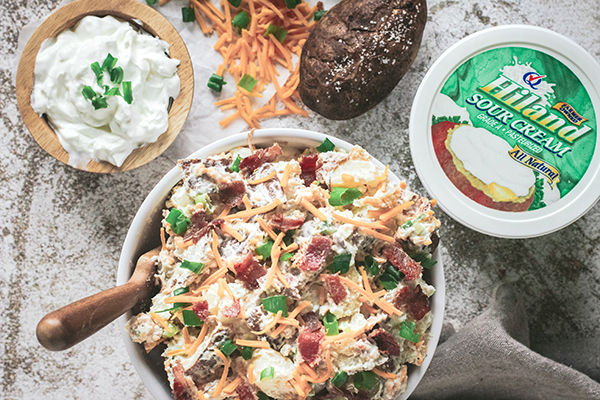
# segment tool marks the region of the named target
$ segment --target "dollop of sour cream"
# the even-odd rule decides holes
[[[532,170],[514,161],[508,153],[512,148],[506,141],[482,128],[477,128],[463,124],[453,132],[450,144],[451,149],[462,162],[467,170],[487,185],[494,183],[509,189],[517,196],[526,196],[535,182],[535,177]]]
[[[34,88],[32,94],[32,105],[35,111],[41,115],[45,114],[64,148],[69,154],[69,165],[85,168],[90,160],[107,161],[117,166],[121,166],[130,153],[137,148],[156,141],[168,128],[168,109],[170,98],[176,98],[180,90],[180,80],[177,74],[178,60],[169,58],[167,43],[145,32],[137,32],[130,24],[110,16],[104,17],[86,16],[71,30],[66,30],[43,43],[36,59]],[[123,95],[123,86],[112,83],[110,74],[105,70],[100,85],[91,66],[95,61],[102,65],[108,54],[117,59],[115,67],[123,68],[123,82],[131,82],[133,100],[129,103],[120,95],[105,96],[108,107],[96,109],[82,93],[85,86],[89,86],[99,95],[103,95],[108,88],[119,87],[119,92]]]

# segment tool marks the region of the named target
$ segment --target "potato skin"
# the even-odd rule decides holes
[[[353,118],[362,114],[374,107],[390,93],[407,71],[417,56],[427,18],[426,0],[343,0],[326,13],[312,31],[305,44],[301,55],[299,93],[305,105],[325,117],[334,120],[344,120]]]

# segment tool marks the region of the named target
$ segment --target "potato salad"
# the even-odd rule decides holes
[[[126,326],[133,340],[144,345],[147,351],[159,346],[175,400],[199,400],[233,399],[247,400],[325,398],[392,399],[406,389],[408,364],[421,365],[426,354],[432,318],[428,299],[436,290],[422,279],[423,268],[436,268],[432,257],[439,240],[436,232],[440,225],[431,209],[436,203],[411,192],[404,183],[389,179],[388,168],[378,169],[367,152],[357,145],[348,152],[337,149],[328,138],[317,147],[298,149],[277,144],[257,150],[249,140],[248,145],[203,159],[186,159],[178,162],[184,178],[173,188],[163,212],[161,235],[162,249],[157,259],[157,284],[161,285],[149,311],[132,317]]]

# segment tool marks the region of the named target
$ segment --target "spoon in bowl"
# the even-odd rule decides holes
[[[127,283],[101,292],[67,305],[44,316],[38,324],[36,330],[38,341],[48,350],[57,351],[66,350],[92,335],[140,302],[149,298],[154,286],[154,276],[156,264],[153,258],[159,254],[160,246],[142,255],[138,260],[133,274]]]

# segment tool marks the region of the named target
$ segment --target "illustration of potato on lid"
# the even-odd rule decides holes
[[[556,184],[559,180],[560,172],[550,163],[544,161],[539,154],[544,150],[552,150],[526,138],[518,129],[527,123],[518,112],[534,106],[541,112],[547,112],[547,108],[551,108],[554,100],[554,84],[548,82],[528,63],[519,63],[515,56],[514,63],[501,68],[497,79],[473,92],[461,94],[466,107],[461,107],[449,96],[441,92],[436,97],[433,109],[431,130],[434,150],[441,167],[454,186],[470,199],[486,207],[507,212],[521,212],[543,208],[559,200],[561,196]],[[571,149],[559,144],[554,147],[560,158]],[[504,137],[514,139],[512,146]],[[471,115],[477,120],[477,125],[472,122]],[[453,88],[455,93],[459,93],[460,89]]]

